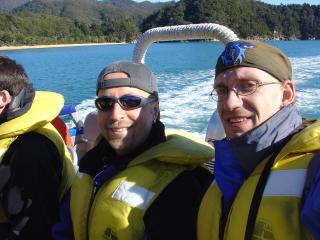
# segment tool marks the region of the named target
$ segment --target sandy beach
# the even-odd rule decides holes
[[[126,43],[82,43],[78,44],[63,44],[45,45],[37,45],[29,46],[25,45],[19,46],[2,46],[0,47],[0,51],[11,50],[28,49],[46,48],[52,48],[69,47],[86,46],[90,46],[107,45],[111,45],[124,44],[128,44]]]

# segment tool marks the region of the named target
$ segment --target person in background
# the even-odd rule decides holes
[[[228,44],[217,60],[212,95],[217,102],[217,108],[226,134],[226,138],[214,141],[215,154],[214,181],[206,193],[202,201],[198,217],[198,239],[202,240],[211,239],[292,239],[320,239],[320,150],[320,122],[305,124],[298,112],[295,103],[296,96],[295,85],[292,79],[292,69],[290,61],[285,54],[278,49],[262,42],[256,41],[236,41]]]
[[[100,129],[98,125],[97,118],[97,111],[92,111],[86,115],[83,125],[83,135],[81,136],[81,140],[76,146],[76,150],[78,158],[79,159],[81,159],[88,151],[94,147],[96,139],[100,133]]]
[[[54,226],[55,239],[89,239],[93,240],[106,239],[131,240],[144,239],[182,239],[187,240],[196,239],[196,224],[199,205],[203,195],[212,180],[212,175],[201,165],[213,158],[213,150],[210,145],[183,131],[166,130],[160,119],[158,91],[156,79],[154,75],[146,65],[127,61],[119,61],[111,64],[102,70],[97,80],[97,97],[95,104],[98,110],[98,122],[102,136],[95,146],[79,161],[79,173],[74,182],[69,196],[70,201],[62,205],[62,212],[64,221]]]
[[[0,239],[7,240],[51,239],[51,225],[58,221],[59,201],[71,185],[75,172],[65,145],[60,135],[50,123],[58,114],[63,105],[63,97],[57,93],[35,91],[29,81],[23,66],[6,57],[0,56],[0,90],[1,94],[0,103]]]

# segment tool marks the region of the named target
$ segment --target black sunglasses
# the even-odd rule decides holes
[[[150,97],[145,98],[140,96],[129,95],[125,95],[119,98],[114,98],[106,96],[98,97],[95,101],[95,105],[98,110],[103,111],[107,111],[111,109],[115,103],[119,104],[123,110],[131,110],[142,107],[149,103],[153,102],[157,100],[157,97],[153,95],[148,96]]]

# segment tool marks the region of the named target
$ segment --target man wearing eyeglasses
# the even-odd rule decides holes
[[[246,239],[320,239],[320,173],[319,168],[320,157],[319,153],[320,145],[320,122],[305,125],[295,106],[296,91],[292,76],[291,63],[285,54],[278,49],[262,42],[254,41],[238,41],[229,43],[217,60],[215,80],[213,86],[212,96],[217,103],[217,107],[226,135],[225,139],[213,141],[215,152],[214,181],[203,198],[198,217],[198,239],[202,240],[225,239],[223,240]]]
[[[66,206],[65,215],[70,210],[71,217],[65,217],[61,219],[71,219],[64,225],[58,226],[54,229],[55,239],[89,239],[93,240],[106,239],[131,240],[144,239],[170,239],[196,239],[196,224],[199,205],[203,195],[212,180],[212,175],[205,169],[201,165],[213,158],[212,146],[185,132],[179,131],[167,131],[160,120],[158,91],[156,79],[152,72],[143,64],[124,61],[119,61],[111,64],[102,70],[97,81],[97,98],[94,103],[98,111],[98,122],[102,136],[95,147],[91,150],[80,160],[79,167],[80,174],[72,186],[70,198],[70,207]],[[70,234],[67,238],[66,233]]]

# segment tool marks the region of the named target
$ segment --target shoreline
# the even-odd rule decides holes
[[[90,46],[110,45],[114,45],[129,44],[123,42],[124,43],[84,43],[66,44],[61,44],[43,45],[30,45],[12,46],[0,46],[0,51],[12,50],[29,49],[35,49],[50,48],[54,48],[71,47]]]

